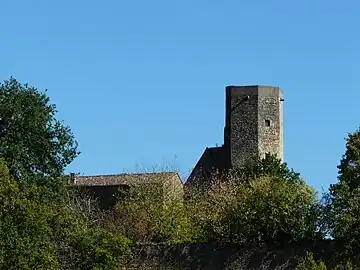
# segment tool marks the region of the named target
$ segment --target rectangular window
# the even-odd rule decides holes
[[[269,120],[265,120],[265,126],[270,127],[271,123],[271,121]]]

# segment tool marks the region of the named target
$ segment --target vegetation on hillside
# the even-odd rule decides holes
[[[63,169],[79,154],[74,136],[68,126],[56,119],[56,109],[45,92],[39,92],[36,88],[21,84],[13,77],[0,85],[0,269],[114,269],[125,263],[131,256],[130,247],[132,242],[219,242],[249,244],[262,246],[279,245],[306,240],[312,242],[330,236],[340,243],[344,251],[344,259],[353,258],[360,250],[360,130],[350,133],[346,140],[346,150],[340,161],[337,182],[331,186],[328,193],[319,201],[316,191],[303,180],[300,175],[274,156],[268,155],[263,159],[249,160],[244,169],[221,174],[214,173],[212,185],[206,190],[194,189],[187,192],[191,195],[187,201],[171,200],[166,192],[161,194],[153,184],[141,185],[119,200],[114,214],[106,214],[87,198],[79,195],[70,188]],[[315,261],[310,253],[299,261],[298,269],[327,269],[321,261]]]

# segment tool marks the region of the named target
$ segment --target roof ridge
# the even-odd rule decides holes
[[[135,176],[148,175],[152,175],[169,174],[177,174],[177,172],[175,171],[170,171],[166,172],[156,172],[134,173],[124,173],[112,174],[108,174],[90,175],[77,175],[75,176],[76,178],[81,177],[106,177],[123,176]]]

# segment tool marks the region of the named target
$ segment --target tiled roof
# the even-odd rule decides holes
[[[75,176],[74,183],[77,186],[108,186],[125,185],[129,185],[143,182],[158,181],[165,181],[172,177],[177,177],[180,179],[178,174],[175,172],[163,172],[159,173],[153,173],[131,174],[120,174],[106,175],[84,176]]]

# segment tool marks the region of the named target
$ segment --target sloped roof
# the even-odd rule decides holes
[[[109,186],[128,185],[140,183],[144,183],[152,181],[165,181],[171,178],[177,177],[181,183],[179,175],[175,172],[161,172],[159,173],[152,173],[130,174],[119,174],[105,175],[83,176],[75,176],[74,185],[79,186]]]
[[[206,183],[203,181],[208,181],[209,178],[212,172],[219,170],[221,171],[225,169],[229,168],[227,150],[224,146],[219,147],[213,147],[209,148],[207,147],[202,155],[185,183],[185,186],[190,186],[197,183]]]

